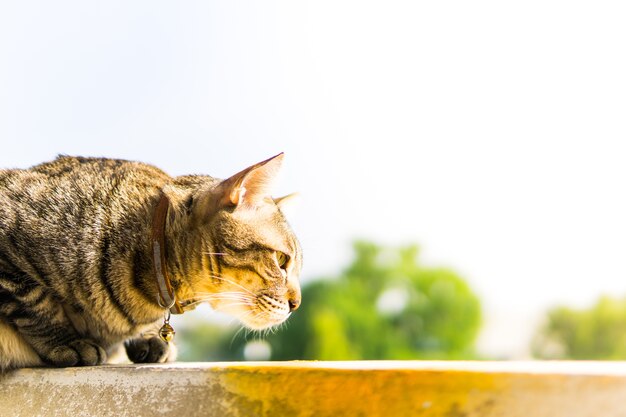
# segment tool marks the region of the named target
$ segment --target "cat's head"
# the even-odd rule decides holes
[[[275,199],[270,196],[270,188],[284,158],[282,153],[274,157],[254,165],[217,184],[197,193],[192,209],[195,228],[200,231],[202,252],[201,273],[193,286],[194,296],[197,300],[205,298],[213,308],[234,315],[247,327],[253,329],[265,329],[281,323],[299,306],[301,299],[299,278],[302,262],[301,248],[297,239],[286,220],[282,210],[289,197]]]

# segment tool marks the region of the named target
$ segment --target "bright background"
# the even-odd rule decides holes
[[[0,2],[0,167],[26,167],[52,158],[59,153],[127,158],[151,162],[172,174],[205,173],[222,178],[281,151],[287,153],[284,174],[276,195],[300,191],[303,199],[291,220],[305,248],[304,280],[337,271],[348,261],[351,239],[361,237],[388,244],[419,242],[426,264],[450,266],[466,278],[481,297],[487,318],[478,345],[481,353],[504,357],[525,357],[529,339],[545,309],[558,302],[585,307],[601,293],[626,294],[626,165],[625,161],[626,119],[626,6],[620,1],[339,1],[54,1]]]

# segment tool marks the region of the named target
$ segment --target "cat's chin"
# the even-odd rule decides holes
[[[256,304],[240,305],[243,303],[232,303],[228,301],[225,302],[216,300],[209,303],[213,309],[230,315],[239,320],[243,326],[251,330],[265,330],[279,325],[286,321],[291,315],[287,302],[283,302],[267,297],[258,297]]]
[[[245,327],[251,330],[255,330],[259,331],[269,329],[279,325],[285,322],[291,314],[290,312],[281,318],[268,318],[267,320],[263,320],[258,318],[256,320],[252,320],[244,318],[239,318],[239,320],[243,325]]]

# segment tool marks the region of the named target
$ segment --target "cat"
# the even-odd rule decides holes
[[[156,167],[142,163],[116,159],[59,156],[56,160],[25,169],[0,170],[0,370],[32,366],[85,366],[102,364],[123,346],[129,359],[137,363],[155,363],[175,360],[175,346],[156,331],[170,311],[184,312],[203,302],[235,316],[249,329],[265,329],[283,322],[301,303],[299,276],[302,263],[301,246],[281,211],[288,198],[271,199],[269,187],[283,160],[283,153],[246,169],[225,180],[199,175],[171,177]]]

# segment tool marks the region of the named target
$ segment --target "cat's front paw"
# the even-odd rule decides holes
[[[79,339],[71,342],[66,345],[58,346],[50,350],[45,356],[45,361],[52,365],[59,367],[82,366],[88,366],[99,365],[105,363],[107,359],[107,355],[104,349],[93,341],[86,339]]]
[[[132,339],[125,342],[125,346],[127,355],[130,360],[135,363],[161,363],[174,360],[176,355],[176,350],[172,343],[167,343],[156,336],[149,338],[142,338]]]

